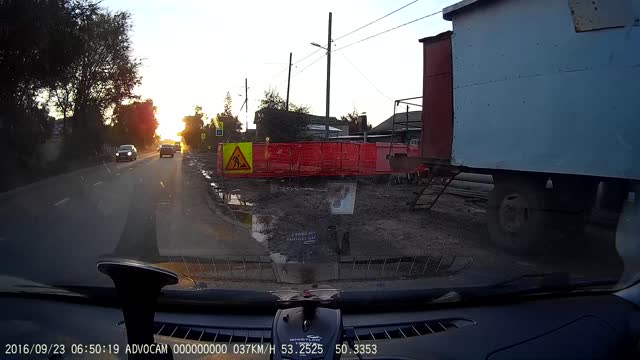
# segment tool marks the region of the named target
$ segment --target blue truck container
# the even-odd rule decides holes
[[[640,26],[640,1],[633,0],[581,1],[553,0],[477,0],[461,2],[443,10],[444,18],[452,21],[454,128],[452,163],[469,167],[586,175],[640,180]],[[601,25],[579,27],[581,23]]]
[[[602,198],[598,203],[618,213],[630,187],[636,185],[640,177],[640,0],[465,0],[443,9],[443,18],[452,21],[453,31],[422,39],[424,50],[424,72],[421,158],[414,159],[396,155],[389,157],[392,166],[410,168],[421,162],[432,170],[455,174],[457,169],[493,175],[494,187],[489,196],[487,220],[491,238],[499,245],[513,252],[527,254],[558,245],[555,234],[566,239],[580,238],[576,231],[582,231],[586,214],[592,210],[598,187]]]

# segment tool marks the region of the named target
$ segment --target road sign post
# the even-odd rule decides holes
[[[216,137],[222,137],[224,132],[224,123],[222,121],[218,121],[218,127],[216,129]]]

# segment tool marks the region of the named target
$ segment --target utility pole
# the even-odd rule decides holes
[[[248,85],[247,78],[245,78],[245,111],[248,117]]]
[[[245,78],[245,100],[243,104],[240,109],[240,112],[244,106],[246,115],[245,117],[246,125],[245,133],[248,129],[248,91],[247,78]],[[241,94],[238,95],[241,96]]]
[[[290,84],[291,77],[292,57],[292,53],[290,52],[289,60],[288,77],[287,84],[286,103],[286,108],[285,106],[286,111],[289,111],[289,104]]]
[[[245,132],[248,132],[248,91],[248,81],[246,77],[245,79],[245,102],[246,126]]]
[[[326,106],[325,129],[325,139],[329,140],[329,128],[330,106],[330,81],[331,59],[332,35],[331,37],[332,29],[332,13],[329,11],[328,31],[327,50],[327,68],[326,91]]]

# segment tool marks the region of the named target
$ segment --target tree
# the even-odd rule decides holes
[[[224,100],[224,109],[222,113],[218,113],[215,117],[213,121],[216,128],[218,128],[220,123],[223,122],[223,137],[219,140],[232,142],[235,141],[239,141],[241,137],[241,133],[242,125],[237,116],[232,115],[232,99],[228,91]],[[214,146],[216,146],[219,138],[215,136],[215,138],[212,142]]]
[[[286,110],[286,102],[278,92],[274,89],[270,89],[264,92],[264,96],[260,102],[260,109],[268,108],[269,109]],[[307,114],[310,113],[310,107],[305,105],[297,105],[290,102],[289,107],[289,111],[294,112]]]
[[[185,116],[182,120],[185,124],[184,130],[180,133],[185,143],[190,146],[195,146],[201,143],[201,138],[200,138],[204,125],[204,114],[201,106],[194,106],[194,114]]]
[[[340,121],[344,121],[349,123],[349,134],[355,133],[359,133],[363,132],[360,115],[359,115],[357,110],[354,108],[352,112],[340,117]],[[367,130],[371,130],[373,128],[371,124],[367,124]]]
[[[51,133],[49,113],[53,108],[62,114],[62,127],[66,129],[70,119],[74,131],[71,136],[66,136],[64,144],[67,156],[80,157],[92,156],[102,151],[100,146],[107,132],[112,132],[112,126],[105,126],[105,114],[126,100],[135,98],[133,90],[140,80],[138,73],[139,61],[133,58],[129,34],[131,30],[130,14],[123,12],[111,12],[99,5],[99,0],[0,0],[0,85],[0,119],[4,141],[0,142],[0,149],[5,159],[0,167],[0,173],[15,173],[21,166],[30,168],[24,173],[31,174],[41,165],[37,157],[39,143],[44,142]],[[93,152],[88,145],[93,145]]]
[[[260,101],[260,109],[266,108],[271,109],[286,110],[286,102],[275,89],[270,89],[265,92],[263,97]]]
[[[358,121],[359,116],[358,112],[354,107],[353,111],[345,115],[340,117],[340,120],[347,122],[354,122]]]
[[[303,115],[309,113],[311,109],[307,106],[303,106],[290,103],[289,106],[292,111],[286,111],[286,102],[275,89],[266,90],[260,102],[260,109],[255,115],[254,122],[257,128],[257,137],[264,140],[267,136],[273,142],[284,142],[300,140],[303,133],[309,123],[308,118]]]
[[[155,132],[158,126],[158,122],[155,115],[157,110],[150,98],[144,101],[135,101],[129,104],[116,106],[113,117],[113,127],[114,133],[118,138],[117,143],[131,143],[141,148],[153,146],[155,139]]]
[[[68,0],[2,0],[0,4],[0,15],[2,19],[2,33],[0,37],[0,93],[0,105],[5,106],[25,106],[33,104],[35,95],[42,89],[53,84],[63,77],[73,63],[78,60],[81,50],[74,15],[82,3]]]
[[[0,134],[3,138],[0,142],[0,151],[3,155],[3,161],[0,161],[0,173],[9,175],[1,177],[0,188],[20,183],[21,179],[31,179],[44,169],[44,165],[39,156],[39,148],[51,135],[51,121],[48,107],[40,101],[46,96],[46,90],[61,79],[78,59],[81,52],[75,17],[84,0],[0,0],[0,81]]]
[[[141,82],[138,73],[140,62],[132,58],[132,51],[129,33],[131,29],[130,14],[126,12],[118,12],[112,13],[100,8],[98,8],[85,16],[81,21],[80,29],[82,34],[83,52],[80,60],[76,65],[70,80],[71,96],[74,100],[74,121],[73,125],[74,130],[86,126],[81,117],[86,108],[94,107],[103,111],[133,96],[133,88]]]

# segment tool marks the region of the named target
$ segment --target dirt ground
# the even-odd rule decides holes
[[[505,275],[537,272],[564,271],[586,275],[610,275],[620,272],[621,264],[615,253],[612,230],[595,227],[590,230],[591,235],[579,247],[567,253],[554,253],[538,258],[519,258],[505,253],[491,244],[486,226],[486,190],[460,194],[453,190],[445,192],[431,210],[422,209],[410,210],[410,204],[421,185],[404,181],[398,181],[397,177],[375,178],[363,177],[284,179],[225,179],[215,171],[215,153],[199,153],[185,156],[188,171],[201,174],[203,180],[210,183],[210,196],[223,211],[252,230],[253,236],[281,261],[322,261],[339,255],[358,256],[439,256],[472,258],[474,273],[481,274],[489,272]],[[355,204],[352,214],[337,215],[330,212],[330,183],[346,183],[355,188]],[[312,244],[301,249],[291,244]],[[428,201],[428,197],[424,196],[420,202]]]

